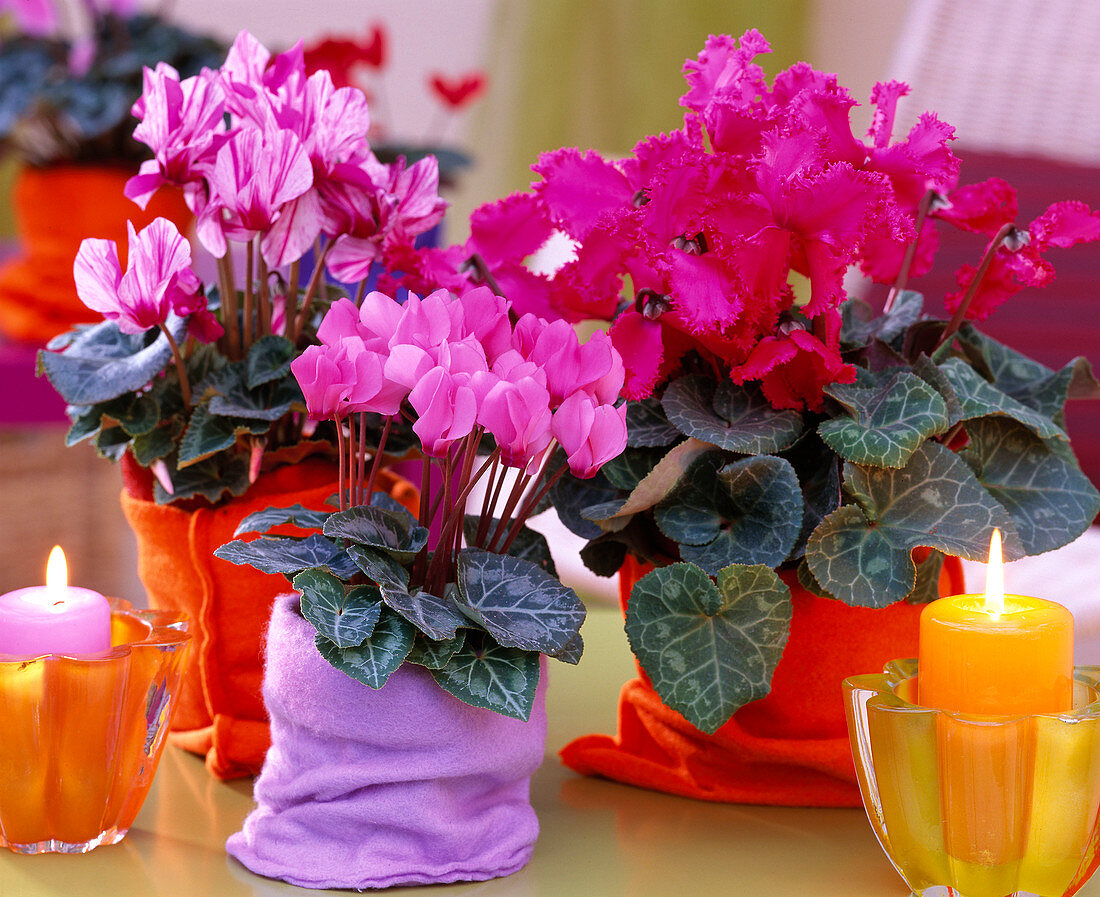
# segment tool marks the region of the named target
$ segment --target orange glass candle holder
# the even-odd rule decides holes
[[[36,657],[0,656],[0,716],[5,726],[0,742],[0,845],[20,853],[83,853],[103,844],[115,844],[125,836],[146,797],[163,749],[191,638],[187,617],[174,613],[134,610],[126,601],[111,601],[111,649],[97,654],[74,656],[55,654]]]
[[[845,679],[844,690],[851,746],[866,812],[879,843],[914,894],[923,897],[1033,897],[1065,897],[1076,892],[1100,864],[1100,667],[1079,667],[1074,670],[1073,709],[1057,713],[992,718],[972,716],[916,705],[917,660],[893,660],[882,673]]]

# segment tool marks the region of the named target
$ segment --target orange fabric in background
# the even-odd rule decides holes
[[[789,640],[774,674],[769,695],[742,708],[712,736],[702,732],[662,702],[639,665],[639,677],[625,683],[619,699],[618,735],[586,735],[573,741],[560,751],[563,762],[575,771],[646,788],[710,801],[770,805],[856,807],[862,806],[849,746],[840,683],[850,675],[880,672],[887,660],[917,656],[919,617],[923,606],[898,603],[883,609],[852,608],[838,601],[818,597],[802,589],[790,576],[783,575],[792,592],[793,615]],[[624,613],[632,585],[651,569],[629,557],[620,574],[620,598]],[[957,558],[948,558],[939,582],[942,595],[963,593],[962,565]]]
[[[125,271],[128,240],[127,219],[139,230],[159,216],[173,221],[185,234],[191,215],[178,189],[160,189],[144,210],[123,195],[124,184],[135,173],[125,168],[102,166],[56,166],[45,168],[25,167],[17,176],[12,198],[21,253],[0,268],[0,333],[10,339],[41,344],[79,323],[97,323],[102,317],[84,306],[77,296],[73,276],[73,262],[83,238],[105,238],[118,242],[120,263]]]
[[[257,774],[270,743],[267,716],[261,694],[263,667],[262,647],[274,597],[291,589],[283,575],[264,574],[248,566],[238,566],[213,556],[214,549],[231,540],[238,523],[247,515],[265,508],[297,505],[326,510],[325,499],[337,491],[335,469],[331,463],[310,459],[265,473],[245,495],[220,505],[188,510],[153,503],[151,488],[124,466],[123,511],[138,540],[138,572],[152,607],[185,611],[194,619],[195,640],[193,660],[185,676],[170,736],[174,743],[205,757],[208,770],[222,780]],[[408,482],[381,470],[378,485],[415,513],[420,495]],[[302,533],[294,528],[281,528],[275,532]]]

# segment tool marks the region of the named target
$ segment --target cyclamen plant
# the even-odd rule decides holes
[[[385,271],[387,258],[440,221],[446,204],[438,197],[438,168],[430,156],[413,165],[379,163],[366,140],[370,117],[364,95],[353,87],[336,89],[326,71],[306,76],[301,45],[274,57],[247,32],[241,32],[222,67],[184,79],[166,63],[145,71],[134,136],[155,153],[127,185],[126,194],[142,205],[161,187],[180,188],[196,216],[198,240],[218,261],[218,283],[202,286],[192,268],[191,247],[171,223],[159,219],[139,233],[132,228],[125,271],[120,264],[118,247],[106,240],[85,239],[74,266],[79,298],[106,318],[103,323],[64,335],[40,355],[39,366],[70,405],[70,443],[93,438],[100,453],[117,461],[126,453],[155,474],[158,503],[202,497],[210,501],[243,493],[265,468],[334,449],[335,434],[314,431],[289,364],[315,340],[317,324],[337,292],[323,282],[325,270],[364,293],[373,265]],[[303,255],[314,252],[312,273],[303,285]]]
[[[524,315],[512,323],[510,303],[483,287],[457,297],[442,290],[401,304],[379,292],[367,293],[360,306],[345,298],[332,305],[319,329],[320,345],[310,346],[291,365],[313,419],[334,421],[340,438],[340,486],[332,513],[297,507],[264,510],[243,520],[237,532],[266,532],[285,523],[322,530],[305,538],[269,536],[227,543],[214,553],[226,560],[288,575],[301,595],[302,614],[316,627],[318,651],[337,669],[376,689],[405,661],[427,667],[442,688],[469,704],[527,720],[539,679],[539,653],[572,663],[579,661],[584,608],[574,591],[558,582],[545,538],[525,525],[531,515],[543,509],[548,491],[568,469],[580,480],[591,478],[626,446],[625,406],[615,406],[624,379],[621,359],[602,332],[581,345],[570,324]],[[417,518],[373,487],[392,424],[403,418],[412,425],[423,459]],[[368,471],[367,415],[381,415],[386,424]],[[484,489],[478,514],[466,514],[466,504],[478,484]]]
[[[1002,529],[1008,558],[1051,550],[1079,536],[1100,510],[1100,496],[1077,466],[1064,428],[1065,399],[1100,395],[1087,361],[1079,358],[1056,372],[981,334],[973,325],[1024,285],[1041,286],[1054,276],[1044,251],[1100,238],[1100,216],[1078,202],[1055,203],[1025,229],[1017,227],[1015,192],[1001,180],[959,187],[952,128],[926,112],[904,139],[892,136],[897,101],[908,89],[898,81],[875,86],[870,143],[853,136],[847,116],[855,102],[833,77],[800,63],[768,82],[754,57],[770,48],[756,31],[710,38],[697,60],[686,61],[685,124],[680,130],[647,138],[623,161],[565,148],[542,157],[534,190],[477,210],[466,245],[418,252],[401,264],[405,284],[498,282],[517,306],[540,314],[613,320],[609,336],[624,359],[628,449],[584,483],[563,476],[550,493],[564,523],[589,541],[581,556],[594,572],[611,576],[629,555],[657,567],[634,586],[625,615],[631,647],[662,699],[702,730],[713,732],[744,704],[765,696],[790,632],[792,584],[855,606],[875,607],[934,599],[945,554],[983,560],[993,527]],[[950,322],[924,316],[922,296],[904,287],[933,264],[936,220],[990,237],[982,262],[958,272],[959,291],[946,298]],[[553,275],[534,274],[522,260],[556,228],[575,241],[575,258]],[[892,288],[882,313],[846,295],[843,276],[851,265]]]

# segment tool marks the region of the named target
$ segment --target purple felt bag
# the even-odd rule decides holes
[[[529,862],[539,825],[529,801],[530,777],[543,761],[546,726],[544,669],[529,723],[468,706],[441,689],[425,668],[404,663],[381,690],[371,689],[331,667],[314,648],[314,628],[300,614],[297,594],[277,598],[268,633],[263,695],[271,720],[272,744],[253,790],[257,806],[227,843],[228,852],[255,873],[312,888],[381,888],[389,886],[483,880],[512,874]]]

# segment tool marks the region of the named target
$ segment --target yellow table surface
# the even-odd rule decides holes
[[[710,804],[577,776],[559,764],[555,751],[572,738],[591,731],[614,732],[617,690],[634,672],[617,611],[599,608],[591,612],[584,628],[586,654],[578,668],[552,662],[548,709],[550,721],[546,762],[533,779],[532,800],[542,828],[530,866],[508,878],[488,882],[393,890],[400,897],[426,895],[464,897],[650,897],[711,897],[905,897],[909,892],[878,846],[862,810],[797,809]],[[166,749],[151,795],[124,842],[83,855],[22,856],[0,851],[0,897],[196,897],[303,894],[308,891],[253,875],[224,852],[224,843],[252,808],[250,780],[221,783],[208,776],[201,760],[171,746]],[[1079,892],[1080,897],[1100,897],[1100,875]]]

